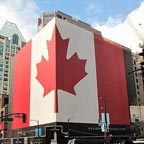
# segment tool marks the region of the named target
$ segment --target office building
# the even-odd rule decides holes
[[[102,140],[105,138],[105,134],[113,134],[113,140],[123,140],[128,137],[130,133],[129,128],[131,122],[129,112],[129,106],[131,103],[136,104],[137,101],[135,87],[134,74],[129,76],[128,72],[133,70],[133,63],[131,50],[119,44],[107,39],[102,36],[101,32],[91,27],[90,25],[58,11],[47,14],[46,18],[50,16],[46,22],[45,18],[39,19],[38,27],[38,32],[23,48],[20,52],[15,55],[12,77],[13,85],[9,101],[9,111],[13,116],[13,122],[9,122],[9,128],[10,130],[8,135],[11,141],[20,140],[17,137],[19,130],[23,131],[25,143],[30,142],[34,142],[34,140],[39,140],[43,143],[49,143],[56,139],[57,137],[58,143],[68,143],[71,138],[77,137],[78,143],[85,143],[88,138],[92,144]],[[26,116],[26,121],[23,117],[19,117],[24,113]],[[32,130],[35,133],[31,133]]]
[[[7,21],[4,25],[0,31],[0,94],[4,94],[8,95],[9,94],[9,90],[10,72],[11,60],[18,51],[24,46],[26,42],[24,38],[21,33],[16,24],[12,23]]]
[[[25,113],[27,117],[26,123],[23,123],[20,118],[15,117],[10,127],[13,131],[12,136],[16,136],[17,129],[23,129],[28,137],[26,131],[35,130],[38,126],[41,130],[40,136],[45,137],[48,141],[50,140],[49,135],[50,125],[53,130],[54,126],[59,126],[59,130],[63,132],[62,135],[66,134],[73,137],[80,135],[84,136],[88,133],[94,134],[100,138],[103,134],[103,132],[109,132],[116,138],[118,134],[123,136],[127,133],[127,129],[130,124],[129,103],[135,103],[136,99],[134,83],[134,74],[129,77],[128,72],[133,70],[133,64],[131,50],[114,42],[102,37],[101,32],[96,30],[89,25],[73,18],[58,11],[49,14],[51,14],[47,24],[42,20],[42,25],[39,31],[32,40],[27,43],[21,51],[15,56],[14,63],[13,78],[14,84],[10,101],[12,102],[11,107],[11,113]],[[101,128],[99,124],[101,118]],[[132,97],[134,99],[128,99]]]

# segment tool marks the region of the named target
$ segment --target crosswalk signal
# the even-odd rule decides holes
[[[137,55],[142,56],[144,57],[144,49],[142,49],[142,52]]]
[[[27,114],[23,113],[22,118],[22,122],[25,123],[26,123],[26,115]]]

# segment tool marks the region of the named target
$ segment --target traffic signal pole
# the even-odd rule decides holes
[[[8,114],[0,117],[1,120],[12,121],[13,121],[13,118],[10,116],[14,116],[13,115],[18,117],[21,118],[22,118],[22,122],[25,123],[26,123],[26,114],[24,113],[11,113],[13,114]]]

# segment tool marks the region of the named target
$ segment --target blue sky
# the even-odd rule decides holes
[[[123,20],[129,13],[135,9],[140,6],[140,5],[143,0],[78,0],[74,1],[60,0],[52,0],[42,1],[36,0],[35,2],[39,5],[40,11],[40,12],[49,11],[59,10],[72,16],[80,19],[86,22],[90,23],[93,19],[97,20],[100,24],[104,24],[110,16],[116,19],[120,18]],[[124,12],[121,12],[122,11]]]
[[[131,48],[134,51],[140,50],[135,47],[139,44],[138,43],[143,41],[139,39],[136,35],[136,31],[140,33],[140,35],[144,35],[144,28],[138,26],[139,22],[140,23],[144,24],[144,0],[69,0],[71,1],[65,0],[9,0],[0,0],[0,11],[1,9],[0,18],[0,29],[5,21],[10,21],[16,23],[27,41],[31,39],[36,33],[37,19],[42,12],[46,12],[58,10],[63,12],[74,17],[83,21],[89,24],[93,27],[101,31],[104,37],[105,37],[126,46]],[[130,24],[133,28],[129,32]],[[135,44],[132,43],[136,40]]]

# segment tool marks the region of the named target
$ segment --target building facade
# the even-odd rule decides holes
[[[129,129],[131,121],[129,113],[129,105],[136,105],[137,101],[134,77],[134,72],[130,76],[128,73],[133,70],[133,63],[131,50],[119,44],[104,38],[101,34],[101,32],[94,29],[89,25],[63,13],[58,11],[50,13],[43,13],[41,17],[38,21],[38,33],[23,48],[20,52],[16,54],[13,63],[12,78],[11,82],[12,84],[9,107],[9,113],[13,114],[18,113],[22,113],[26,114],[26,122],[23,122],[21,118],[17,114],[13,116],[13,121],[9,122],[8,129],[9,129],[8,138],[19,139],[18,132],[23,133],[23,140],[31,137],[35,140],[41,139],[48,143],[55,137],[55,132],[57,133],[59,142],[65,144],[64,140],[68,140],[73,137],[82,138],[86,136],[93,138],[91,143],[95,143],[99,139],[104,139],[103,135],[108,133],[112,134],[114,139],[122,137],[126,137],[130,134]],[[87,143],[83,138],[81,142]]]
[[[11,137],[16,137],[18,129],[23,129],[26,137],[30,136],[29,131],[34,131],[39,127],[41,131],[38,136],[45,137],[48,142],[51,139],[49,133],[55,126],[61,131],[63,131],[64,137],[69,136],[86,136],[87,132],[95,136],[102,137],[103,132],[110,132],[115,138],[119,135],[127,135],[129,124],[130,126],[129,104],[137,102],[135,91],[134,73],[130,77],[128,72],[133,70],[133,64],[131,50],[121,45],[102,37],[101,32],[94,29],[91,26],[62,13],[57,11],[49,14],[53,14],[46,25],[42,20],[42,25],[39,31],[32,40],[27,43],[20,52],[15,55],[13,66],[13,84],[12,93],[10,97],[11,104],[9,105],[10,113],[26,113],[27,120],[24,124],[21,118],[14,117],[13,122],[10,122],[9,128],[13,131]],[[31,120],[33,120],[40,122],[38,123]]]
[[[136,71],[134,72],[135,82],[136,91],[137,99],[137,105],[139,106],[144,105],[144,85],[143,76],[143,72],[139,69],[141,69],[141,67],[139,63],[143,62],[143,58],[137,54],[133,54],[133,71]]]
[[[71,16],[59,11],[56,11],[52,12],[46,12],[41,14],[40,18],[38,18],[37,30],[38,32],[51,21],[53,17],[56,17],[63,20],[71,23],[77,26],[85,29],[89,31],[97,33],[99,35],[101,35],[101,32],[96,30],[96,29],[93,28],[88,24],[82,21]],[[123,50],[124,56],[124,58],[126,62],[125,64],[125,68],[127,72],[126,74],[128,94],[129,105],[137,105],[138,101],[138,99],[136,98],[138,98],[136,93],[139,93],[135,90],[137,90],[139,91],[135,85],[137,84],[134,82],[136,79],[134,73],[130,74],[129,73],[129,72],[133,71],[133,66],[132,55],[129,51],[128,48],[125,48],[124,52]],[[142,92],[142,87],[140,89]],[[136,83],[139,84],[139,83],[140,82]],[[141,79],[140,76],[139,78]],[[142,94],[141,95],[142,97]]]

